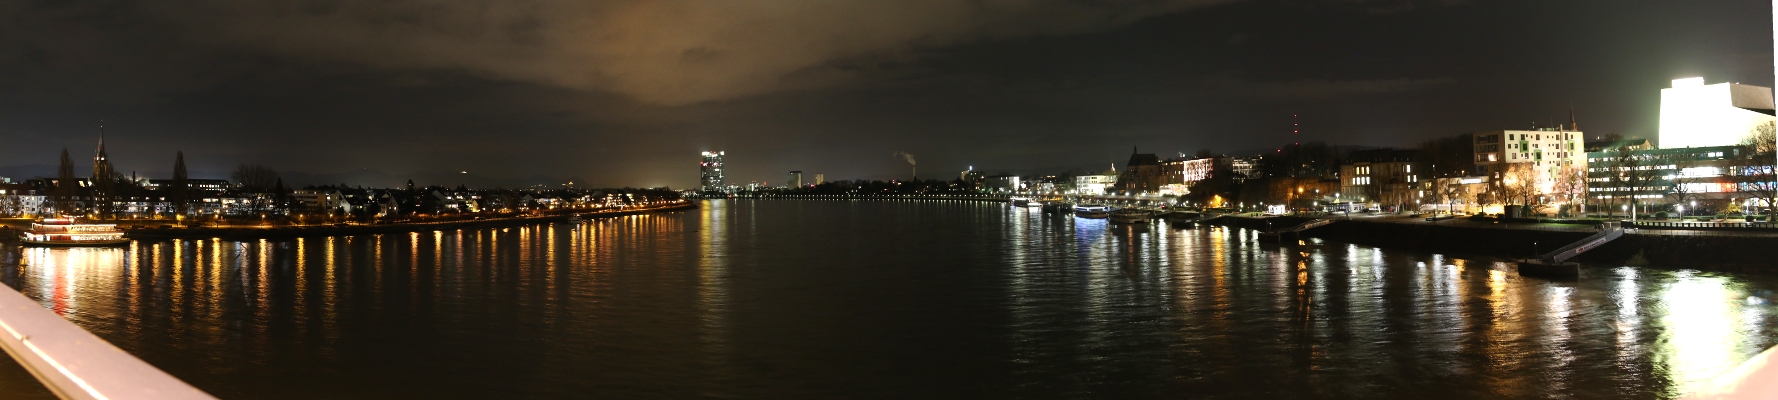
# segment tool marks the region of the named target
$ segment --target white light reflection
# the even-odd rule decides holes
[[[1728,302],[1741,300],[1744,296],[1728,288],[1726,279],[1715,277],[1700,277],[1682,273],[1675,282],[1670,283],[1661,297],[1664,313],[1662,324],[1666,329],[1661,333],[1660,348],[1656,350],[1655,362],[1664,365],[1671,381],[1677,384],[1677,393],[1685,393],[1738,364],[1742,357],[1736,350],[1736,323],[1741,322]]]

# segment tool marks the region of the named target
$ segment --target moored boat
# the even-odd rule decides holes
[[[21,243],[28,246],[61,247],[113,246],[128,243],[128,239],[123,238],[123,232],[117,229],[115,224],[77,224],[76,217],[45,218],[32,224],[32,228],[22,234]]]
[[[1110,215],[1108,207],[1100,205],[1076,205],[1074,209],[1075,216],[1083,218],[1101,219],[1110,217]]]
[[[1028,198],[1020,197],[1012,197],[1010,200],[1011,205],[1017,207],[1024,207],[1029,206],[1032,201]]]
[[[1173,212],[1164,215],[1168,222],[1182,224],[1191,223],[1195,223],[1202,217],[1202,213],[1184,212]]]
[[[1128,208],[1123,208],[1111,212],[1110,215],[1112,222],[1126,224],[1144,224],[1149,223],[1152,216],[1151,212],[1144,210]]]

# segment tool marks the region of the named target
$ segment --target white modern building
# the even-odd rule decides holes
[[[1106,193],[1107,189],[1114,188],[1117,183],[1119,175],[1114,164],[1110,169],[1100,174],[1088,174],[1074,176],[1073,191],[1080,194],[1098,195]]]
[[[1773,122],[1773,92],[1771,88],[1733,83],[1704,84],[1703,77],[1673,80],[1671,88],[1662,89],[1658,146],[1663,148],[1707,147],[1736,145],[1757,126]]]

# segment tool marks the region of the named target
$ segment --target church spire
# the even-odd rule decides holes
[[[110,166],[104,145],[104,139],[103,120],[99,124],[100,136],[93,162],[93,180],[95,182],[110,176]]]
[[[1574,112],[1572,105],[1570,108],[1570,122],[1569,126],[1570,130],[1575,131],[1579,131],[1578,125]]]

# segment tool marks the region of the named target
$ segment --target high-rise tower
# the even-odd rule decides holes
[[[723,158],[726,152],[722,151],[711,152],[706,150],[702,155],[701,169],[700,190],[705,191],[724,191],[724,185]]]

